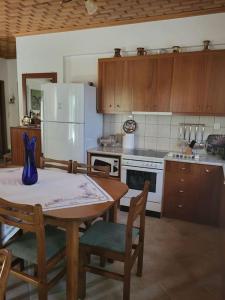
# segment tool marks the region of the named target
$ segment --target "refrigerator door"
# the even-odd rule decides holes
[[[85,159],[84,154],[85,153],[84,148],[84,124],[63,123],[53,122],[42,122],[42,149],[44,156],[49,158],[63,160],[76,160],[83,163]]]
[[[84,123],[84,84],[55,84],[49,83],[51,84],[46,84],[42,85],[43,96],[41,106],[42,104],[42,120],[45,121],[61,122],[72,123]]]

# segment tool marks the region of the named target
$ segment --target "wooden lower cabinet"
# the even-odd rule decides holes
[[[167,160],[165,168],[164,193],[163,206],[163,216],[210,225],[217,225],[219,221],[219,207],[220,203],[219,196],[219,185],[220,167],[216,166],[193,163],[188,163],[168,161]]]
[[[40,128],[24,127],[12,127],[10,128],[11,142],[12,162],[15,165],[24,165],[24,157],[25,157],[23,140],[22,136],[25,131],[31,139],[34,135],[37,139],[36,144],[35,154],[35,158],[36,164],[39,168],[40,164],[41,148],[41,132]]]

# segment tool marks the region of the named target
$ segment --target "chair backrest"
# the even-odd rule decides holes
[[[44,158],[46,157],[42,156],[40,158],[40,168],[44,169],[45,168],[52,168],[64,170],[68,172],[68,173],[72,173],[72,160],[67,161],[65,160],[57,160],[49,158]]]
[[[44,221],[42,209],[40,204],[33,205],[35,206],[29,205],[19,204],[7,201],[1,198],[0,199],[0,223],[5,224],[12,226],[17,227],[25,231],[33,232],[36,236],[37,244],[37,263],[39,267],[37,272],[45,273],[46,263],[46,257],[45,236]]]
[[[143,190],[138,196],[134,197],[131,198],[130,205],[127,222],[126,233],[126,252],[130,252],[132,249],[132,232],[134,225],[135,220],[139,217],[140,217],[139,232],[139,239],[143,240],[144,236],[145,226],[145,214],[147,199],[150,183],[149,181],[145,181]]]
[[[0,249],[0,300],[2,300],[4,299],[5,291],[6,291],[7,281],[11,265],[12,256],[10,251],[6,249]]]
[[[110,171],[109,166],[94,166],[86,164],[80,163],[79,163],[76,161],[74,161],[73,164],[73,173],[76,174],[80,173],[81,174],[86,174],[92,176],[105,177],[109,177],[109,173]]]

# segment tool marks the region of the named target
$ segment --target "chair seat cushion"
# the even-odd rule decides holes
[[[26,261],[36,264],[37,262],[37,242],[35,233],[27,232],[14,240],[14,241],[7,246],[8,249],[12,251],[12,255],[16,257],[20,258]],[[47,260],[48,260],[65,248],[66,242],[65,232],[64,231],[49,225],[45,227],[46,249],[46,256]]]
[[[83,245],[93,246],[103,248],[109,250],[118,252],[123,253],[125,252],[126,230],[126,225],[122,224],[106,222],[102,221],[97,221],[81,236],[80,240],[80,244]],[[133,239],[137,237],[139,233],[139,229],[134,227],[132,233]]]

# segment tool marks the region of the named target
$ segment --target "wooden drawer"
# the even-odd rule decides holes
[[[178,176],[182,175],[189,174],[193,173],[195,170],[194,165],[191,163],[187,163],[171,161],[167,161],[166,164],[166,173]]]

